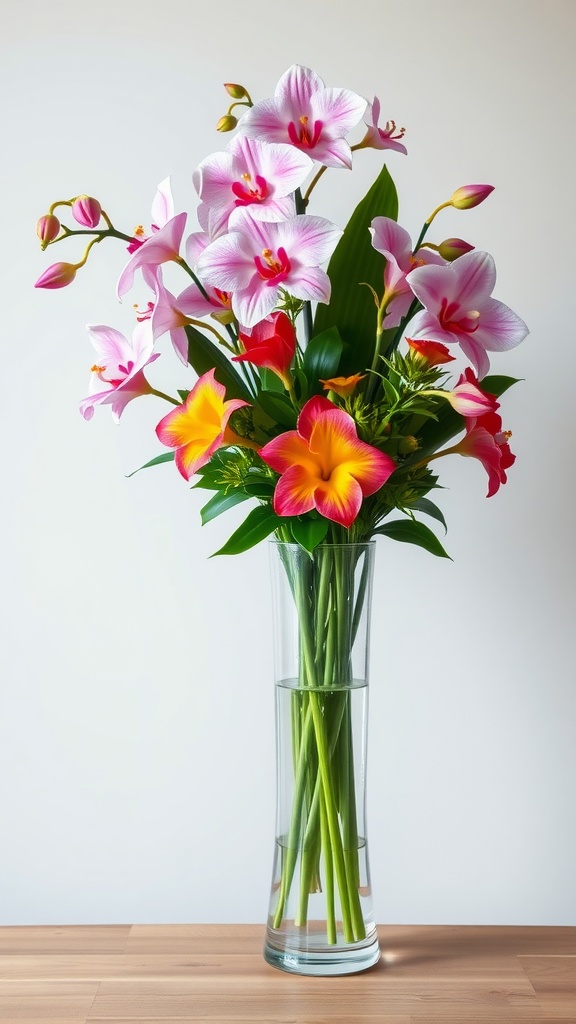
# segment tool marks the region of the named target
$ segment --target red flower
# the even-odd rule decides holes
[[[284,312],[275,312],[258,323],[250,330],[240,330],[239,337],[244,349],[244,353],[232,357],[233,361],[246,361],[271,370],[280,377],[287,389],[291,387],[289,372],[296,348],[296,334],[293,324]]]

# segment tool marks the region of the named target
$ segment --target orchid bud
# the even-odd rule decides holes
[[[231,131],[235,129],[238,123],[237,118],[232,115],[228,114],[220,118],[216,126],[216,130],[223,133]]]
[[[56,216],[52,214],[48,214],[39,218],[36,227],[36,231],[43,249],[58,236],[61,227],[60,222]]]
[[[70,284],[75,279],[77,267],[69,263],[59,262],[48,267],[38,279],[35,283],[34,287],[38,288],[55,289],[61,288]]]
[[[460,187],[453,194],[449,202],[454,207],[461,210],[473,208],[483,202],[494,189],[494,186],[483,184],[473,184]]]
[[[441,257],[450,263],[464,254],[473,250],[475,247],[460,238],[455,237],[444,240],[438,247],[438,252]]]
[[[233,83],[224,83],[224,87],[228,93],[233,99],[240,100],[244,98],[248,95],[246,89],[241,85]]]
[[[73,201],[71,211],[74,218],[78,223],[87,228],[92,229],[98,225],[101,215],[101,205],[98,200],[86,195],[80,195]]]

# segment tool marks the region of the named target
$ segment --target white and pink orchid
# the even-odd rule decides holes
[[[407,149],[401,141],[405,133],[404,127],[398,129],[394,120],[388,120],[383,128],[379,128],[380,108],[380,100],[375,96],[373,102],[368,104],[364,118],[364,122],[369,128],[360,145],[363,148],[372,148],[382,150],[388,149],[407,154]]]
[[[97,353],[97,362],[92,367],[88,396],[80,402],[80,411],[86,420],[91,420],[96,405],[111,405],[113,418],[117,423],[125,407],[132,399],[144,394],[150,393],[152,389],[143,372],[144,368],[159,357],[159,353],[153,353],[153,340],[151,326],[149,320],[136,323],[131,341],[118,331],[111,327],[103,325],[90,325],[86,328]]]
[[[293,192],[301,186],[313,167],[312,161],[305,153],[296,151],[292,146],[265,143],[238,134],[224,152],[214,154],[203,161],[194,173],[193,182],[198,195],[208,209],[207,231],[213,239],[226,227],[231,212],[238,207],[247,207],[254,218],[260,220],[279,221],[295,215]]]
[[[301,300],[328,302],[330,297],[330,280],[321,266],[330,256],[343,232],[333,224],[322,218],[301,214],[280,223],[254,221],[246,209],[238,208],[230,217],[230,232],[214,241],[207,246],[197,262],[197,271],[202,281],[227,293],[232,293],[232,310],[239,321],[245,328],[251,328],[273,311],[282,288]]]
[[[496,272],[493,258],[487,252],[473,251],[444,266],[423,266],[412,271],[407,278],[408,284],[425,309],[416,314],[410,325],[410,336],[415,339],[423,338],[447,344],[458,344],[472,363],[480,379],[489,371],[488,351],[505,351],[518,345],[529,334],[525,322],[507,306],[491,297],[496,280]]]
[[[385,293],[388,297],[387,310],[384,326],[390,328],[398,326],[402,319],[406,315],[414,297],[407,277],[414,268],[426,264],[444,264],[444,260],[435,251],[425,248],[421,248],[412,253],[412,241],[407,231],[390,218],[381,216],[373,219],[370,228],[373,247],[387,258],[384,273],[384,283]]]
[[[311,69],[298,65],[292,65],[279,80],[273,97],[257,103],[245,114],[240,123],[240,132],[250,137],[273,143],[288,143],[326,166],[351,168],[352,162],[350,146],[345,140],[346,135],[360,122],[366,107],[366,100],[354,92],[338,88],[326,88],[322,79]]]
[[[129,253],[133,253],[153,234],[163,227],[174,215],[174,203],[171,190],[170,177],[166,177],[158,186],[151,207],[151,225],[150,234],[146,234],[141,224],[135,229],[132,241],[127,248]]]
[[[117,294],[120,299],[132,286],[135,273],[138,269],[153,272],[144,274],[147,281],[153,287],[154,281],[154,269],[164,263],[180,260],[180,247],[187,218],[186,212],[178,214],[172,218],[161,228],[144,241],[142,245],[134,252],[122,272],[117,284]]]

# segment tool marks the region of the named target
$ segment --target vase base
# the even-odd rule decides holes
[[[333,976],[357,973],[369,969],[377,963],[381,956],[377,935],[366,943],[315,949],[281,948],[276,946],[267,938],[264,947],[264,958],[271,966],[289,973],[312,976]]]

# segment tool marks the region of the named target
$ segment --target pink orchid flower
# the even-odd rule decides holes
[[[384,281],[385,293],[392,297],[388,305],[384,325],[386,329],[398,326],[402,319],[406,315],[414,297],[406,276],[416,267],[426,264],[444,265],[444,260],[433,250],[421,248],[415,253],[412,252],[412,241],[407,231],[390,218],[381,216],[373,219],[369,229],[372,237],[372,246],[386,257],[386,264],[384,272]]]
[[[349,528],[358,515],[364,498],[374,493],[385,483],[397,466],[389,456],[358,438],[355,422],[349,414],[322,396],[315,396],[304,405],[299,415],[296,430],[287,431],[275,438],[260,450],[260,455],[267,464],[281,476],[275,490],[273,502],[276,513],[281,516],[295,516],[316,509],[323,517]]]
[[[529,334],[525,322],[507,306],[491,297],[496,279],[494,259],[487,252],[473,251],[444,266],[423,266],[412,271],[407,278],[410,287],[425,309],[416,315],[410,325],[411,336],[416,339],[424,338],[448,344],[458,344],[474,366],[479,378],[484,377],[490,367],[487,351],[505,351],[518,345]]]
[[[197,262],[198,273],[202,280],[232,295],[232,309],[238,320],[247,328],[253,327],[273,310],[282,289],[303,300],[328,302],[330,297],[330,280],[319,265],[329,258],[342,234],[341,230],[325,219],[306,215],[299,215],[280,223],[256,222],[244,208],[238,208],[230,217],[230,232],[214,241],[207,246]]]
[[[315,160],[327,166],[351,168],[352,164],[351,150],[344,137],[360,122],[366,107],[366,100],[349,90],[325,87],[322,79],[311,69],[294,64],[286,71],[277,84],[274,97],[255,104],[244,116],[240,124],[240,132],[252,138],[257,138],[267,142],[288,143],[306,153]]]
[[[80,411],[86,420],[91,420],[96,405],[111,405],[113,419],[118,422],[125,407],[132,399],[151,392],[151,387],[144,375],[143,368],[160,357],[158,353],[153,353],[153,339],[149,322],[139,322],[134,329],[131,342],[127,340],[121,333],[110,327],[102,325],[92,325],[87,328],[89,336],[97,352],[97,362],[93,365],[89,388],[89,395],[80,402]]]
[[[158,186],[152,203],[151,212],[152,221],[150,234],[152,234],[164,226],[174,215],[174,203],[171,190],[170,177],[166,177]],[[146,234],[142,225],[139,225],[135,230],[134,238],[127,249],[130,254],[134,252],[151,236]]]
[[[368,130],[360,145],[364,147],[382,150],[388,149],[407,154],[406,148],[401,141],[405,133],[404,127],[397,130],[395,120],[389,120],[383,129],[379,127],[378,123],[380,115],[380,100],[375,96],[373,102],[368,104],[364,118],[364,123],[368,126]]]
[[[238,134],[228,146],[226,152],[213,154],[203,161],[193,175],[194,186],[200,198],[209,208],[208,232],[213,239],[226,227],[230,213],[239,206],[247,206],[252,216],[259,220],[279,221],[295,215],[293,192],[301,186],[313,166],[309,157],[290,146],[267,144]]]
[[[180,260],[179,250],[187,218],[186,212],[177,215],[170,220],[166,224],[147,239],[143,243],[133,254],[121,273],[117,286],[117,294],[120,299],[132,286],[136,269],[154,268],[166,262]]]
[[[449,392],[443,392],[444,396],[458,413],[465,418],[477,418],[496,411],[500,406],[495,396],[480,389],[477,377],[470,368],[466,369],[459,379],[457,385]]]

